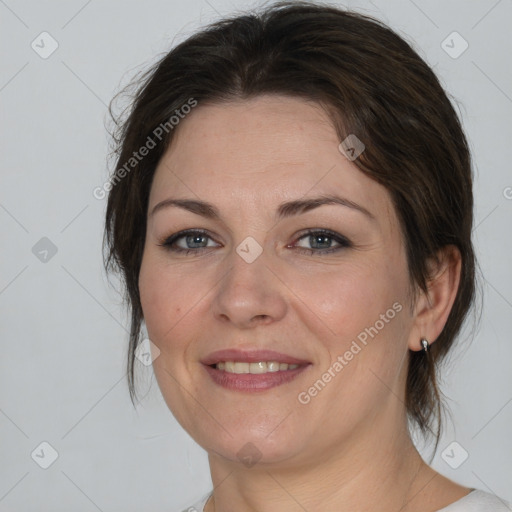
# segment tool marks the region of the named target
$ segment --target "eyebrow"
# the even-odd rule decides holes
[[[284,218],[308,212],[323,205],[340,205],[360,212],[374,221],[376,217],[364,207],[348,199],[334,195],[322,195],[317,197],[296,200],[285,202],[280,204],[277,210],[277,218],[280,220]],[[207,218],[215,220],[220,220],[221,216],[219,210],[212,204],[201,200],[189,199],[177,199],[169,198],[158,203],[151,211],[150,216],[165,208],[172,207],[177,207]]]

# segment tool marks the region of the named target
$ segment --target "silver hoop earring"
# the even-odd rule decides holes
[[[429,341],[424,338],[421,339],[421,344],[424,352],[427,353],[429,348]]]

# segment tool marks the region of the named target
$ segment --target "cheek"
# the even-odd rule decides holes
[[[303,310],[307,310],[326,327],[331,334],[343,339],[349,336],[357,335],[359,331],[371,326],[397,302],[403,303],[404,297],[404,279],[387,266],[376,264],[371,265],[366,261],[360,264],[350,263],[333,268],[329,271],[320,273],[311,272],[311,277],[301,276],[298,280],[296,275],[292,282],[295,282],[294,290],[299,298],[304,303]],[[394,315],[395,311],[391,311],[390,315]]]
[[[322,353],[317,370],[311,380],[312,384],[330,368],[335,377],[324,397],[325,403],[335,403],[334,408],[342,411],[349,407],[360,412],[354,416],[365,415],[394,388],[402,367],[407,350],[407,336],[408,308],[407,303],[408,279],[404,264],[382,260],[366,261],[358,263],[351,262],[334,268],[330,272],[314,274],[314,279],[301,278],[297,283],[298,295],[303,301],[301,321],[320,342],[318,346]]]
[[[344,425],[348,430],[364,418],[371,417],[390,396],[400,396],[400,376],[407,352],[407,339],[405,335],[408,321],[407,292],[407,276],[399,272],[384,264],[347,265],[341,271],[340,267],[328,274],[315,276],[315,280],[300,281],[301,290],[300,297],[309,297],[303,301],[316,313],[308,316],[323,319],[309,326],[321,344],[322,357],[309,382],[310,387],[303,390],[311,399],[309,411],[314,415],[327,418],[325,428],[340,429],[339,418],[344,417]],[[326,325],[329,330],[320,330],[319,325]],[[329,383],[325,386],[315,384],[320,381]],[[345,416],[347,410],[351,411],[350,417]],[[302,311],[306,313],[307,307],[302,307]]]
[[[158,345],[162,343],[171,329],[183,316],[185,308],[187,288],[182,285],[173,273],[167,271],[156,259],[149,256],[144,256],[142,263],[139,278],[139,289],[141,304],[145,321],[150,339]]]

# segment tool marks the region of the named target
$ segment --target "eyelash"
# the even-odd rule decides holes
[[[310,229],[303,233],[296,239],[295,243],[307,237],[323,236],[333,240],[340,245],[324,249],[308,249],[300,247],[298,249],[301,253],[312,255],[323,255],[333,253],[352,246],[351,242],[343,236],[335,232],[325,229]],[[193,249],[186,249],[173,246],[178,240],[187,236],[196,235],[201,235],[211,239],[206,230],[196,229],[191,229],[178,232],[165,239],[163,242],[158,244],[163,247],[168,251],[180,254],[187,255],[191,253],[197,253],[210,248],[206,247],[202,247]]]

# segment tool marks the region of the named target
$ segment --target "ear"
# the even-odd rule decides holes
[[[457,247],[450,245],[438,251],[438,261],[429,260],[429,277],[427,281],[427,292],[419,291],[414,308],[414,317],[408,345],[412,351],[422,350],[421,339],[426,338],[430,345],[439,337],[445,325],[456,297],[460,281],[461,263],[461,254]]]

